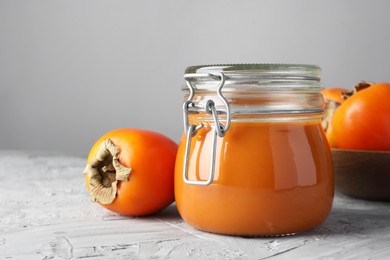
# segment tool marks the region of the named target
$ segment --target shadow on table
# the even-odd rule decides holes
[[[154,217],[163,218],[167,220],[170,219],[181,219],[181,218],[178,211],[175,203],[173,203],[164,209],[154,214],[147,216],[148,217]]]

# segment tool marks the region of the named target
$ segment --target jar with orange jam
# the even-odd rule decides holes
[[[310,65],[278,64],[226,64],[188,67],[185,72],[185,100],[183,107],[185,133],[180,143],[175,167],[175,195],[178,211],[185,221],[200,230],[223,234],[249,236],[272,236],[293,234],[308,231],[320,225],[326,218],[332,207],[334,188],[333,170],[330,150],[321,125],[324,102],[321,93],[320,77],[321,71],[318,66]]]

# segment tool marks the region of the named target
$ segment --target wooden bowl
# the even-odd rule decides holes
[[[347,195],[363,199],[374,200],[379,200],[390,201],[390,152],[363,151],[361,150],[350,150],[336,149],[332,148],[332,152],[335,174],[335,190]]]

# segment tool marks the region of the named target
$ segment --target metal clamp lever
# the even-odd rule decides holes
[[[205,186],[209,185],[213,182],[215,173],[215,167],[216,149],[217,131],[211,130],[213,132],[212,141],[212,145],[213,149],[212,150],[210,170],[208,179],[205,181],[193,180],[189,180],[188,177],[188,171],[191,142],[192,136],[197,130],[195,125],[190,125],[187,134],[184,165],[183,170],[183,179],[186,184],[195,185]]]
[[[205,186],[209,185],[214,181],[216,156],[217,136],[222,137],[226,134],[230,126],[231,116],[230,108],[229,104],[225,98],[222,94],[222,88],[225,82],[225,75],[222,73],[215,74],[208,74],[208,76],[214,78],[218,78],[220,82],[217,88],[217,95],[222,101],[225,106],[226,110],[225,112],[219,111],[216,110],[214,101],[210,100],[207,101],[205,109],[206,113],[211,114],[213,117],[215,124],[212,128],[212,151],[211,156],[209,176],[206,181],[189,180],[188,175],[189,161],[191,144],[191,140],[196,134],[203,126],[203,124],[196,125],[192,124],[189,124],[188,115],[193,112],[188,111],[190,106],[194,107],[195,105],[192,100],[194,95],[194,89],[189,80],[186,79],[187,86],[189,87],[190,93],[188,100],[184,102],[183,106],[184,118],[184,124],[186,135],[186,144],[184,161],[183,170],[183,179],[186,184],[195,185]],[[226,113],[226,124],[224,125],[221,123],[218,117],[218,112],[222,113]]]

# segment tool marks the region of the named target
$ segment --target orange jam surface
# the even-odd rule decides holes
[[[186,136],[184,136],[179,147],[176,163],[175,176],[175,194],[178,210],[185,221],[197,228],[206,231],[226,234],[263,236],[289,234],[307,231],[321,224],[327,216],[332,205],[334,191],[332,163],[329,148],[319,121],[314,120],[299,122],[232,122],[229,130],[223,138],[217,138],[215,174],[213,184],[206,186],[201,186],[186,184],[183,180],[183,166]],[[207,180],[209,175],[212,147],[212,128],[206,124],[192,139],[189,159],[188,180]]]

